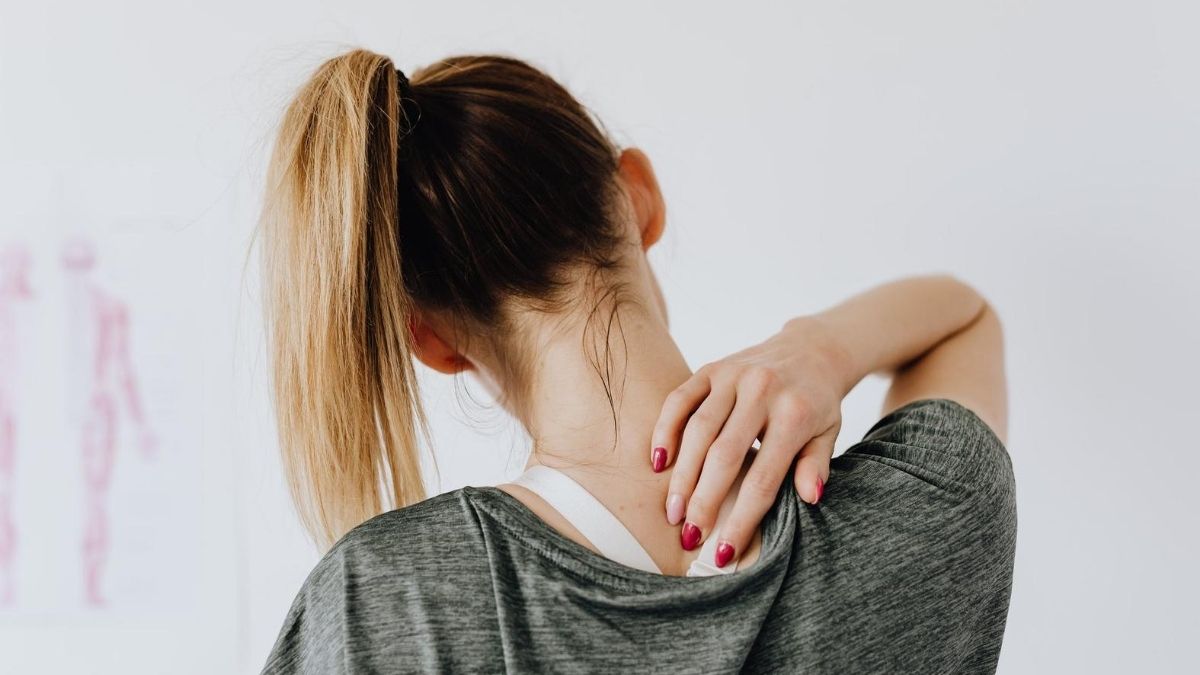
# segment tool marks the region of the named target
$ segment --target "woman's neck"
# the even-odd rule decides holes
[[[684,551],[679,543],[680,526],[667,523],[664,508],[671,471],[653,473],[650,458],[653,431],[666,396],[693,374],[664,324],[656,317],[622,310],[619,326],[614,323],[608,391],[585,353],[582,329],[559,333],[541,342],[524,422],[535,444],[527,466],[542,464],[559,469],[584,486],[617,516],[642,544],[664,573],[682,575],[701,550]],[[549,507],[525,489],[507,484],[499,486],[544,516]],[[576,541],[582,538],[574,528],[562,527],[562,517],[542,518]],[[603,347],[596,358],[604,372]],[[618,419],[614,426],[614,408]]]
[[[602,344],[595,350],[582,347],[592,343],[579,328],[540,339],[523,421],[534,442],[531,463],[542,463],[559,468],[571,467],[590,474],[620,474],[624,478],[663,478],[650,470],[651,435],[666,396],[693,374],[665,326],[657,317],[622,308],[619,321],[614,321],[607,364]],[[603,321],[600,326],[596,331],[604,333]],[[604,371],[608,385],[600,377]]]

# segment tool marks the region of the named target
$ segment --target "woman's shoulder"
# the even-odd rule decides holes
[[[886,414],[858,442],[832,460],[827,503],[815,511],[827,517],[821,527],[836,528],[822,535],[834,541],[854,541],[855,545],[832,550],[831,556],[869,549],[871,555],[913,564],[938,565],[940,560],[959,561],[969,557],[972,568],[996,574],[998,578],[1010,578],[1017,531],[1016,487],[1011,459],[1003,442],[980,417],[963,404],[950,399],[933,398],[913,401]],[[891,549],[892,559],[883,552]]]
[[[478,535],[478,522],[473,513],[470,497],[473,488],[464,487],[429,497],[419,502],[379,514],[363,522],[343,535],[326,554],[324,558],[336,558],[341,566],[348,560],[361,564],[375,562],[392,567],[401,562],[418,562],[424,559],[437,559],[445,556],[450,549],[462,544],[470,544]]]
[[[356,600],[345,588],[347,583],[367,585],[378,590],[386,588],[397,597],[423,593],[430,583],[453,571],[448,568],[475,564],[480,536],[478,523],[472,514],[467,487],[436,495],[416,503],[379,514],[356,526],[337,540],[313,566],[299,590],[298,597],[323,604],[327,601],[343,602]]]
[[[1005,444],[980,417],[964,405],[951,399],[930,398],[910,402],[883,416],[862,438],[831,463],[837,479],[852,484],[856,493],[864,499],[874,495],[889,508],[901,507],[909,514],[923,513],[930,523],[941,514],[965,526],[985,527],[997,535],[1015,536],[1016,518],[1016,489],[1012,462]]]
[[[1011,458],[1004,443],[984,420],[962,403],[946,398],[928,398],[910,402],[886,414],[868,430],[861,441],[848,449],[846,454],[851,456],[880,458],[898,465],[905,465],[919,471],[937,476],[964,487],[997,490],[1011,487],[1014,481]]]
[[[352,644],[359,659],[369,659],[382,654],[397,663],[413,658],[420,646],[418,629],[430,608],[463,605],[463,585],[468,579],[485,584],[489,575],[479,573],[478,532],[469,502],[469,488],[462,488],[374,516],[346,533],[317,562],[307,576],[291,604],[263,673],[334,672],[340,669]],[[454,584],[443,583],[446,578],[456,579]],[[467,597],[488,597],[477,593]]]
[[[811,588],[820,586],[822,602],[839,607],[839,622],[811,622],[799,629],[872,643],[885,650],[903,635],[934,635],[950,649],[940,650],[931,642],[925,653],[896,655],[895,670],[963,670],[964,644],[987,657],[1000,642],[993,639],[1004,628],[1014,567],[1017,520],[1013,474],[1006,448],[989,426],[965,405],[949,399],[919,399],[885,414],[859,441],[833,460],[827,489],[821,504],[798,508],[802,531],[794,546],[795,565],[785,587],[788,611],[797,616],[817,615]],[[930,665],[944,658],[946,666]]]

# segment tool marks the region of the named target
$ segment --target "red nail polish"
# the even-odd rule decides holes
[[[699,542],[701,535],[700,529],[689,521],[684,523],[681,532],[681,545],[683,549],[689,551],[695,548]]]
[[[816,480],[816,489],[814,503],[815,504],[819,501],[823,493],[823,483],[819,476]]]
[[[735,550],[733,546],[727,542],[720,542],[716,550],[715,561],[717,567],[723,567],[730,562],[733,557]]]
[[[665,468],[667,459],[667,453],[665,447],[655,447],[652,452],[652,461],[653,471],[657,473],[662,471]]]

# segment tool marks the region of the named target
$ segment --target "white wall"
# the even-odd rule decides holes
[[[669,205],[669,236],[654,254],[678,339],[695,367],[764,338],[791,316],[816,310],[879,281],[914,272],[950,271],[975,284],[995,303],[1007,328],[1012,409],[1010,447],[1017,473],[1020,522],[1015,583],[1001,672],[1180,672],[1186,668],[1198,626],[1196,479],[1199,357],[1200,65],[1196,3],[1157,1],[718,3],[667,3],[309,2],[101,3],[6,1],[0,5],[0,244],[19,239],[32,248],[40,297],[21,314],[32,347],[23,363],[18,490],[23,541],[22,582],[34,605],[0,610],[0,672],[258,672],[297,586],[317,558],[297,528],[280,480],[268,407],[254,265],[244,268],[266,144],[288,92],[324,57],[353,44],[387,52],[405,69],[466,50],[511,52],[547,68],[601,115],[622,143],[640,145],[654,159]],[[112,562],[114,574],[143,575],[153,592],[117,594],[108,610],[84,610],[27,586],[57,583],[47,569],[73,571],[75,563],[29,556],[72,549],[78,509],[78,472],[47,470],[74,457],[61,427],[61,397],[72,375],[58,364],[64,302],[55,257],[62,237],[82,231],[99,242],[102,280],[132,306],[134,346],[151,417],[169,442],[163,470],[143,468],[124,444],[112,497],[117,528],[143,524],[153,541]],[[522,440],[497,410],[459,409],[449,381],[430,378],[428,389],[443,480],[432,491],[501,482],[521,464]],[[843,449],[873,422],[883,384],[870,380],[847,400]]]

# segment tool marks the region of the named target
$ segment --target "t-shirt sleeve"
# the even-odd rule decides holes
[[[810,526],[818,536],[823,528],[842,536],[831,549],[810,542],[810,555],[819,560],[822,550],[834,569],[845,571],[827,583],[853,584],[862,595],[849,633],[901,641],[914,630],[937,636],[952,648],[938,653],[950,660],[924,663],[922,654],[912,651],[909,665],[887,670],[911,672],[994,672],[1003,639],[1014,571],[1017,520],[1014,474],[1006,446],[983,420],[968,408],[950,399],[915,400],[885,415],[856,443],[832,461],[826,505],[811,508]]]
[[[261,672],[265,675],[279,675],[287,673],[328,673],[345,672],[344,648],[346,641],[344,631],[346,624],[345,585],[339,570],[343,568],[340,550],[335,548],[317,563],[305,580],[288,610],[274,645]]]
[[[844,456],[872,458],[952,492],[967,496],[1011,497],[1015,484],[1011,460],[1005,445],[986,423],[970,409],[952,399],[933,398],[913,401],[887,414],[868,431],[861,442],[848,449]]]
[[[289,673],[370,673],[420,670],[436,672],[472,672],[467,664],[489,645],[462,644],[446,637],[448,628],[468,618],[484,616],[493,605],[487,556],[482,555],[481,535],[467,508],[463,490],[456,490],[372,517],[349,531],[317,562],[292,601],[262,673],[274,675]],[[470,579],[479,583],[445,583],[446,578]]]

